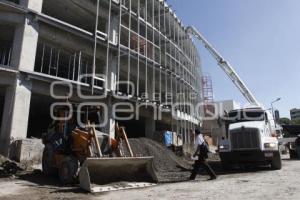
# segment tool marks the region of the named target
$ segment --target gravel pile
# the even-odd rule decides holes
[[[192,166],[182,157],[176,156],[172,151],[168,149],[164,146],[157,142],[153,140],[145,138],[131,138],[129,140],[134,156],[154,156],[154,168],[157,174],[159,182],[177,182],[184,181],[188,180]],[[122,148],[125,149],[127,148]]]

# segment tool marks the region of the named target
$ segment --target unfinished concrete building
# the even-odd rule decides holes
[[[109,119],[105,126],[105,131],[113,135],[116,115],[127,115],[123,113],[113,113],[111,108],[118,102],[128,102],[138,105],[139,112],[135,112],[133,119],[119,121],[125,125],[128,137],[146,137],[153,138],[157,131],[171,130],[180,134],[185,144],[191,143],[190,130],[200,123],[200,114],[184,104],[189,104],[195,105],[201,101],[201,74],[200,59],[196,48],[181,22],[163,0],[41,0],[0,0],[0,109],[1,124],[0,145],[1,153],[8,154],[9,144],[14,140],[34,137],[39,139],[42,133],[46,131],[49,124],[52,120],[50,116],[50,108],[52,103],[66,101],[50,97],[51,83],[58,81],[62,83],[52,88],[56,94],[63,96],[70,92],[67,86],[72,85],[74,92],[68,99],[75,102],[87,102],[86,98],[82,98],[78,93],[77,88],[84,94],[100,95],[105,94],[105,98],[94,98],[88,101],[101,102],[109,107],[108,113]],[[157,121],[153,116],[157,110],[161,112],[161,117]],[[172,108],[176,111],[174,116],[171,112]],[[124,105],[119,105],[125,109]]]

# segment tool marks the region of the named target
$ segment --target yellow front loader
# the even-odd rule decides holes
[[[157,177],[153,165],[153,157],[135,157],[132,151],[126,135],[124,127],[120,127],[116,123],[116,138],[110,138],[108,134],[101,133],[100,131],[95,130],[94,126],[88,121],[86,127],[80,128],[74,125],[75,121],[71,119],[67,121],[58,121],[53,123],[53,127],[50,132],[43,136],[43,142],[45,145],[42,162],[43,172],[48,175],[58,175],[62,183],[67,184],[74,183],[79,180],[80,187],[89,192],[100,192],[151,186],[157,182]],[[109,148],[109,154],[104,154],[101,149],[105,140]],[[121,147],[124,142],[130,156],[126,157]],[[61,114],[66,116],[65,111],[62,111]]]

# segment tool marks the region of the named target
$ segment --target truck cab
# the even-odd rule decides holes
[[[269,111],[264,109],[260,107],[255,107],[253,108],[248,108],[233,110],[228,113],[228,117],[226,121],[228,122],[227,138],[221,141],[219,145],[219,152],[222,164],[224,168],[228,168],[232,164],[247,164],[251,163],[262,164],[270,164],[273,169],[281,169],[281,157],[280,157],[278,140],[276,137],[276,133],[275,124],[272,115]]]

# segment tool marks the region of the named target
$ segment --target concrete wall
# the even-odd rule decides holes
[[[28,121],[31,95],[31,81],[23,75],[15,74],[14,80],[12,84],[5,87],[5,99],[3,115],[2,122],[0,137],[0,153],[8,156],[9,150],[8,148],[11,142],[17,139],[22,139],[26,138],[27,134]],[[37,45],[39,27],[37,22],[30,16],[26,16],[20,23],[15,25],[14,35],[12,47],[11,62],[11,67],[16,70],[20,70],[33,71],[34,69],[36,47]],[[43,0],[20,0],[21,5],[40,12]]]
[[[17,139],[26,138],[27,134],[28,119],[29,113],[30,102],[31,94],[31,85],[28,81],[17,78],[14,85],[6,87],[5,97],[5,101],[3,115],[2,122],[0,140],[1,145],[0,150],[1,154],[7,155],[8,151],[8,147],[11,141]]]
[[[217,145],[222,136],[226,137],[226,130],[225,123],[222,119],[222,118],[226,112],[228,112],[232,110],[241,108],[242,107],[238,103],[233,100],[227,100],[223,101],[213,102],[215,103],[215,107],[214,108],[217,118],[215,119],[208,120],[204,120],[203,125],[204,130],[206,134],[211,135],[212,139],[212,143],[215,145]]]
[[[222,116],[224,115],[224,111],[227,112],[228,112],[235,109],[239,109],[241,108],[240,104],[236,102],[233,100],[227,100],[223,101],[219,101],[215,102],[216,108],[217,111],[218,109],[218,115]]]

